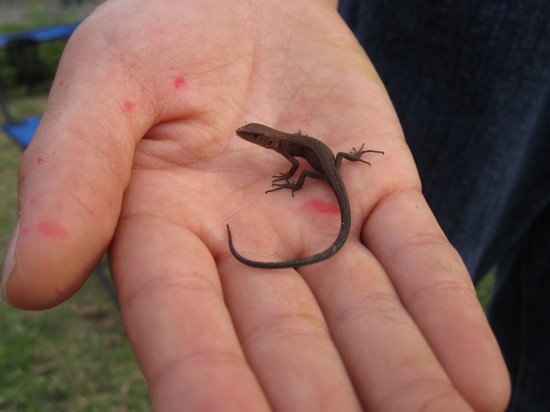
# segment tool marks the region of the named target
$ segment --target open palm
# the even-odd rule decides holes
[[[58,304],[76,291],[103,252],[109,247],[110,263],[128,336],[149,384],[155,410],[173,410],[328,410],[500,410],[507,401],[508,387],[504,365],[461,260],[441,232],[422,196],[418,176],[390,101],[370,63],[332,6],[325,1],[265,2],[237,1],[171,1],[141,2],[124,0],[108,2],[81,26],[66,48],[38,134],[24,155],[20,176],[21,215],[13,271],[5,287],[8,300],[17,307],[42,308]],[[341,222],[336,200],[326,182],[311,180],[293,197],[287,189],[267,194],[273,176],[288,170],[288,163],[282,156],[239,139],[233,131],[248,122],[260,122],[287,132],[301,131],[324,141],[335,153],[361,147],[385,151],[385,156],[368,156],[372,165],[344,162],[341,170],[351,203],[352,228],[349,240],[336,256],[319,264],[284,270],[257,269],[242,265],[229,252],[225,227],[231,223],[236,248],[253,260],[277,261],[311,255],[324,250],[336,237]]]

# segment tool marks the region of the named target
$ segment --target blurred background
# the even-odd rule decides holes
[[[115,301],[100,276],[92,275],[82,290],[67,302],[54,309],[40,312],[27,312],[10,308],[0,298],[0,411],[151,411],[146,385],[127,341]],[[94,10],[103,1],[95,0],[0,0],[0,102],[2,106],[0,122],[5,129],[0,129],[0,263],[3,267],[5,253],[18,215],[17,186],[17,167],[25,145],[8,132],[26,125],[32,128],[45,106],[48,92],[67,38],[74,26]]]

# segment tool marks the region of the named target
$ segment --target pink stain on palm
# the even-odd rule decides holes
[[[39,232],[43,234],[46,238],[54,240],[64,240],[68,239],[69,235],[63,226],[54,220],[43,222],[38,225]]]
[[[174,88],[177,90],[182,88],[186,86],[187,84],[184,77],[183,76],[179,76],[175,78],[174,83]]]
[[[136,105],[135,104],[135,103],[129,100],[126,100],[124,103],[124,108],[127,113],[131,113],[134,109]]]
[[[337,214],[341,211],[336,203],[328,203],[322,200],[317,199],[313,199],[308,201],[304,204],[304,207],[313,209],[318,212],[322,214]]]

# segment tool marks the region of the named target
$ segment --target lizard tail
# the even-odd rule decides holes
[[[275,269],[293,268],[323,261],[333,256],[344,244],[349,234],[349,230],[341,230],[336,240],[329,248],[318,254],[302,258],[276,262],[271,262],[255,261],[244,257],[237,252],[233,244],[231,231],[229,225],[227,225],[227,231],[229,248],[233,256],[242,263],[249,266],[258,268]]]

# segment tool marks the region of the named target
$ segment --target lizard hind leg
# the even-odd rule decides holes
[[[309,177],[318,179],[322,180],[326,180],[326,177],[321,173],[315,170],[309,169],[303,171],[300,175],[298,179],[294,183],[287,180],[286,183],[276,183],[276,181],[273,181],[272,186],[276,186],[276,188],[266,191],[266,193],[275,191],[283,189],[292,189],[292,195],[294,198],[294,193],[302,188],[304,184],[306,178]]]

